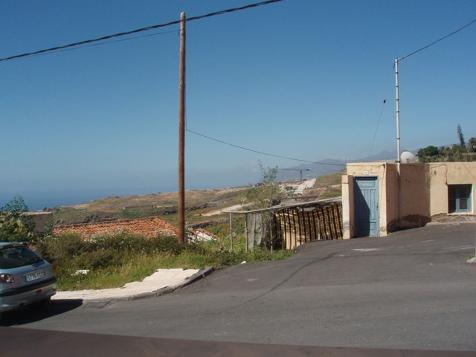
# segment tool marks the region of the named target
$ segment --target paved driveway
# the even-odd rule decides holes
[[[240,265],[217,272],[194,284],[169,295],[127,302],[119,302],[107,305],[73,305],[58,303],[42,314],[33,315],[29,312],[14,314],[4,321],[2,325],[19,325],[31,328],[187,339],[328,346],[468,350],[476,351],[476,265],[465,264],[465,260],[474,255],[476,224],[432,225],[419,229],[403,231],[381,239],[361,238],[348,241],[324,241],[305,245],[293,258],[278,262]]]

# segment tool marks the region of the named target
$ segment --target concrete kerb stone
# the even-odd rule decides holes
[[[466,261],[466,263],[471,264],[476,264],[476,256],[475,256],[471,258]]]
[[[207,267],[200,270],[178,283],[173,285],[161,287],[161,288],[145,292],[137,293],[119,297],[111,297],[84,299],[79,298],[75,297],[67,298],[61,297],[61,290],[53,299],[57,301],[66,300],[81,300],[83,304],[92,304],[103,303],[107,304],[118,301],[129,301],[168,294],[173,292],[176,290],[191,284],[196,281],[201,279],[205,277],[214,271],[214,267]]]
[[[132,295],[128,298],[123,300],[135,300],[155,296],[159,296],[171,293],[176,290],[191,284],[196,281],[201,279],[205,277],[214,271],[214,267],[207,267],[200,270],[196,273],[189,277],[183,282],[172,286],[167,286],[151,292]]]

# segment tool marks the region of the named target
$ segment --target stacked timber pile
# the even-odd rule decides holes
[[[277,235],[281,237],[283,241],[283,247],[286,249],[292,249],[306,242],[317,240],[323,240],[342,239],[342,206],[340,202],[331,202],[324,204],[318,204],[296,207],[285,208],[274,212],[277,225]]]

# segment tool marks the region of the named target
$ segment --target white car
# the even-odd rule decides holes
[[[56,279],[51,265],[31,250],[23,243],[0,242],[0,312],[12,310],[29,304],[48,302],[52,296],[56,293]]]

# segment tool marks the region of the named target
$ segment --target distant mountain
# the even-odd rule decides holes
[[[303,178],[315,177],[334,173],[342,171],[345,169],[345,161],[337,159],[324,159],[317,162],[318,163],[306,164],[302,164],[286,168],[281,168],[278,173],[278,180],[283,181],[296,180],[300,178],[300,170],[302,170]],[[373,155],[349,161],[350,162],[366,162],[388,160],[395,159],[395,153],[392,151],[383,151]]]
[[[389,151],[385,150],[373,155],[362,158],[355,160],[351,160],[355,162],[366,161],[364,162],[373,161],[392,160],[396,160],[396,151]]]

